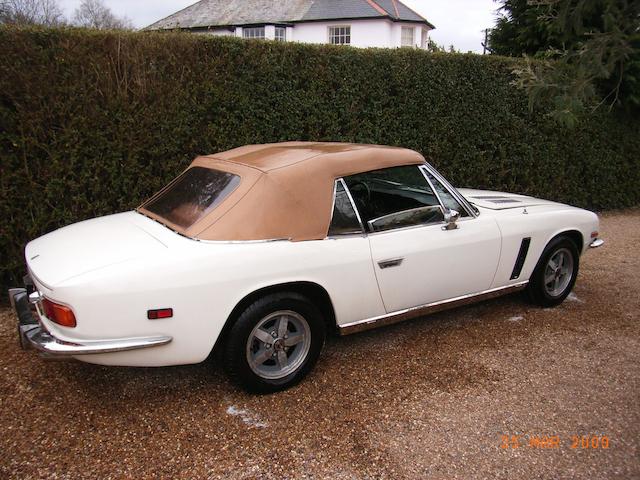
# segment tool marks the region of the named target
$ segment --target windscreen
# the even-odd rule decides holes
[[[155,196],[141,207],[186,230],[212,210],[237,188],[240,182],[240,176],[230,173],[208,168],[196,166],[187,170],[175,180],[161,193]]]

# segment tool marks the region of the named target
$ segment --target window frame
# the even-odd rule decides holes
[[[351,46],[351,24],[340,24],[338,25],[331,25],[327,27],[328,43],[334,45],[346,45]],[[345,40],[348,36],[349,42],[344,42],[336,43],[332,41],[332,38],[339,38],[344,36]],[[332,31],[343,28],[345,29],[345,33],[342,35],[332,35]],[[346,29],[348,29],[348,34],[346,30]]]
[[[231,196],[241,185],[244,177],[239,173],[200,165],[192,165],[186,169],[156,193],[148,199],[136,209],[137,212],[154,219],[171,229],[179,233],[185,232],[192,228],[209,215],[214,210]],[[211,203],[199,217],[188,225],[184,225],[176,222],[167,216],[149,208],[149,206],[155,204],[164,197],[179,183],[196,169],[201,170],[207,170],[232,176],[230,181],[237,182],[221,199],[220,195]],[[231,182],[223,188],[224,191]]]
[[[279,26],[275,26],[274,35],[274,41],[286,42],[287,41],[286,36],[286,27]],[[282,33],[282,35],[278,35],[278,31]]]
[[[401,47],[408,47],[415,48],[416,46],[416,28],[414,27],[406,26],[402,26],[401,29]],[[405,44],[405,40],[404,36],[405,32],[409,31],[410,29],[411,33],[411,43],[407,44]]]
[[[448,210],[444,205],[434,186],[433,186],[426,173],[428,172],[439,181],[443,186],[458,202],[469,215],[466,219],[472,219],[476,218],[480,215],[480,211],[475,208],[458,192],[456,188],[451,185],[432,165],[426,163],[419,166],[423,174],[434,190],[434,192],[437,196],[446,212]]]
[[[452,195],[469,215],[457,221],[461,222],[473,220],[479,216],[480,212],[473,208],[465,198],[433,167],[429,163],[412,165],[418,168],[420,172],[438,200],[439,206],[445,214],[449,210],[444,204],[434,185],[429,178],[426,172],[428,172],[441,183],[446,190]],[[338,234],[329,236],[326,238],[342,238],[356,235],[359,236],[364,236],[386,234],[411,229],[439,226],[446,225],[446,221],[424,224],[405,226],[377,232],[368,230],[363,223],[361,215],[344,178],[340,177],[334,181],[333,200],[331,210],[331,219],[329,225],[330,226],[333,219],[338,182],[340,182],[346,193],[358,219],[361,229],[361,233]]]
[[[422,28],[421,31],[421,49],[427,49],[428,45],[428,29],[424,28]]]
[[[262,40],[266,39],[266,28],[263,24],[263,26],[259,26],[245,27],[242,28],[242,38],[252,40],[250,39]],[[258,31],[261,30],[262,32],[262,36],[252,35],[247,35],[247,33],[257,31]]]
[[[410,228],[424,227],[434,225],[439,225],[446,223],[444,219],[445,211],[440,203],[437,205],[418,207],[406,210],[403,210],[385,215],[372,219],[367,222],[369,229],[369,233],[382,233]],[[423,210],[432,210],[438,208],[443,216],[443,221],[424,223],[419,223],[414,225],[410,225],[382,230],[374,231],[374,224],[380,220],[396,216],[403,213],[415,212]],[[440,201],[437,195],[435,196]]]
[[[343,178],[341,177],[336,179],[334,183],[332,204],[331,211],[331,218],[329,224],[328,231],[330,230],[333,219],[333,215],[335,211],[335,207],[338,184],[340,184],[344,190],[354,211],[360,227],[360,232],[352,232],[341,234],[335,234],[327,235],[327,238],[341,238],[353,236],[366,236],[367,232],[362,221],[362,219],[351,194]]]
[[[352,206],[360,219],[363,230],[365,236],[372,235],[383,234],[410,229],[438,226],[446,225],[445,219],[439,222],[427,223],[421,223],[413,225],[401,226],[387,230],[375,231],[370,231],[369,225],[369,221],[365,224],[344,178],[340,178],[351,200]],[[400,167],[415,168],[419,171],[418,179],[420,174],[425,181],[427,186],[431,189],[437,201],[437,205],[432,205],[439,207],[444,215],[448,211],[442,202],[435,189],[429,179],[422,170],[423,164],[410,164],[406,165],[400,165],[359,172],[354,175],[372,172],[379,170],[387,170]],[[371,220],[376,220],[399,213],[422,208],[421,206],[413,209],[402,210],[378,217]]]

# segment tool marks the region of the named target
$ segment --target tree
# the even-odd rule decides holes
[[[445,45],[440,45],[431,38],[428,38],[427,47],[427,51],[434,53],[443,53],[447,52],[450,53],[460,53],[460,51],[456,50],[453,45],[449,45],[448,49]]]
[[[495,27],[490,31],[488,39],[488,48],[491,53],[508,56],[534,55],[552,48],[560,49],[563,45],[561,36],[553,22],[549,22],[549,13],[548,2],[533,2],[529,0],[493,0],[501,2]]]
[[[75,10],[73,18],[73,23],[78,26],[90,28],[106,30],[117,29],[133,29],[132,21],[126,17],[118,17],[104,4],[102,0],[82,0],[80,6]]]
[[[640,1],[634,0],[502,0],[501,15],[490,37],[490,47],[494,53],[516,56],[527,55],[525,67],[516,69],[517,79],[516,84],[528,91],[531,109],[541,103],[552,102],[551,115],[563,124],[573,125],[581,114],[606,107],[610,109],[617,108],[636,113],[640,108]],[[534,62],[529,56],[538,57]]]
[[[22,25],[32,25],[39,24],[49,26],[58,26],[65,23],[64,17],[61,9],[55,0],[0,0],[0,23]]]

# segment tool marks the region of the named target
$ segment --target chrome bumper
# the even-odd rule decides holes
[[[166,344],[172,341],[172,337],[166,336],[156,336],[129,338],[97,340],[89,340],[65,341],[57,338],[50,333],[34,318],[26,289],[22,288],[9,289],[9,296],[11,304],[18,318],[18,333],[21,347],[25,350],[34,348],[46,356],[65,357],[95,354],[119,352],[152,347]]]
[[[605,243],[603,239],[597,238],[590,243],[589,247],[592,248],[596,248],[600,247]]]

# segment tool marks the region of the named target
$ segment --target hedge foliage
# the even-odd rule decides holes
[[[363,50],[352,48],[240,40],[182,34],[108,33],[77,30],[4,29],[0,29],[0,276],[2,286],[19,283],[23,268],[22,251],[27,241],[63,225],[91,217],[133,208],[173,177],[198,154],[216,152],[244,144],[296,140],[346,141],[398,145],[418,150],[457,185],[521,192],[597,209],[628,206],[640,203],[640,121],[603,115],[588,119],[572,131],[560,129],[540,114],[529,114],[526,96],[511,85],[511,73],[518,60],[468,54],[434,54],[413,50]]]

